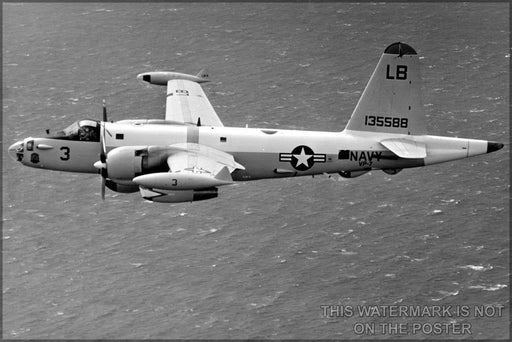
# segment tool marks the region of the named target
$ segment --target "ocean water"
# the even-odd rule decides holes
[[[3,339],[71,339],[269,338],[390,339],[404,338],[509,339],[510,302],[509,223],[509,4],[501,3],[348,4],[344,3],[148,3],[79,3],[63,4],[3,3],[2,195]],[[100,176],[28,169],[9,159],[7,146],[24,137],[43,135],[45,128],[60,129],[81,118],[101,118],[101,99],[106,98],[111,120],[164,117],[164,88],[144,86],[134,78],[143,71],[168,70],[194,74],[205,66],[214,80],[204,88],[224,125],[340,131],[344,127],[384,48],[397,40],[413,45],[421,59],[425,107],[430,134],[505,141],[505,148],[493,154],[417,169],[405,170],[393,177],[377,171],[351,180],[306,177],[241,183],[221,189],[219,198],[210,201],[167,205],[147,203],[136,194],[119,194],[108,191],[104,203],[100,198]],[[393,307],[449,308],[451,316],[365,317],[355,309],[374,306]],[[435,324],[469,325],[471,334],[427,331]],[[404,323],[407,335],[390,329]],[[426,329],[411,333],[414,321]]]

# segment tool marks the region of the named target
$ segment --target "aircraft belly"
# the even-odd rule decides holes
[[[234,181],[241,181],[254,180],[268,178],[278,178],[304,176],[326,173],[336,173],[342,171],[360,171],[374,169],[389,169],[419,167],[425,165],[424,159],[420,158],[416,159],[406,159],[397,157],[390,152],[360,151],[353,151],[351,155],[346,159],[338,159],[339,155],[330,154],[326,154],[326,162],[315,162],[309,169],[302,171],[295,168],[293,161],[279,161],[279,153],[256,152],[248,153],[241,152],[237,153],[232,153],[236,161],[244,166],[246,170],[237,170],[232,174]]]

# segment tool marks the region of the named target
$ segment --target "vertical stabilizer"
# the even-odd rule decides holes
[[[425,115],[421,101],[421,79],[419,69],[419,58],[414,49],[405,43],[394,43],[386,48],[380,59],[378,64],[356,106],[347,125],[345,130],[421,135],[426,133]]]

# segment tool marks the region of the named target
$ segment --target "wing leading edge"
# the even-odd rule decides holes
[[[175,121],[192,124],[197,124],[199,121],[202,125],[209,126],[215,126],[219,127],[223,125],[214,109],[200,85],[192,81],[180,79],[176,80],[171,80],[167,82],[167,94],[165,120],[171,121]]]

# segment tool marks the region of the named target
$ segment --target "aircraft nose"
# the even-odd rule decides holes
[[[23,146],[23,142],[22,140],[13,144],[8,148],[8,152],[12,159],[16,161],[21,161],[23,157],[23,153],[24,149]]]

